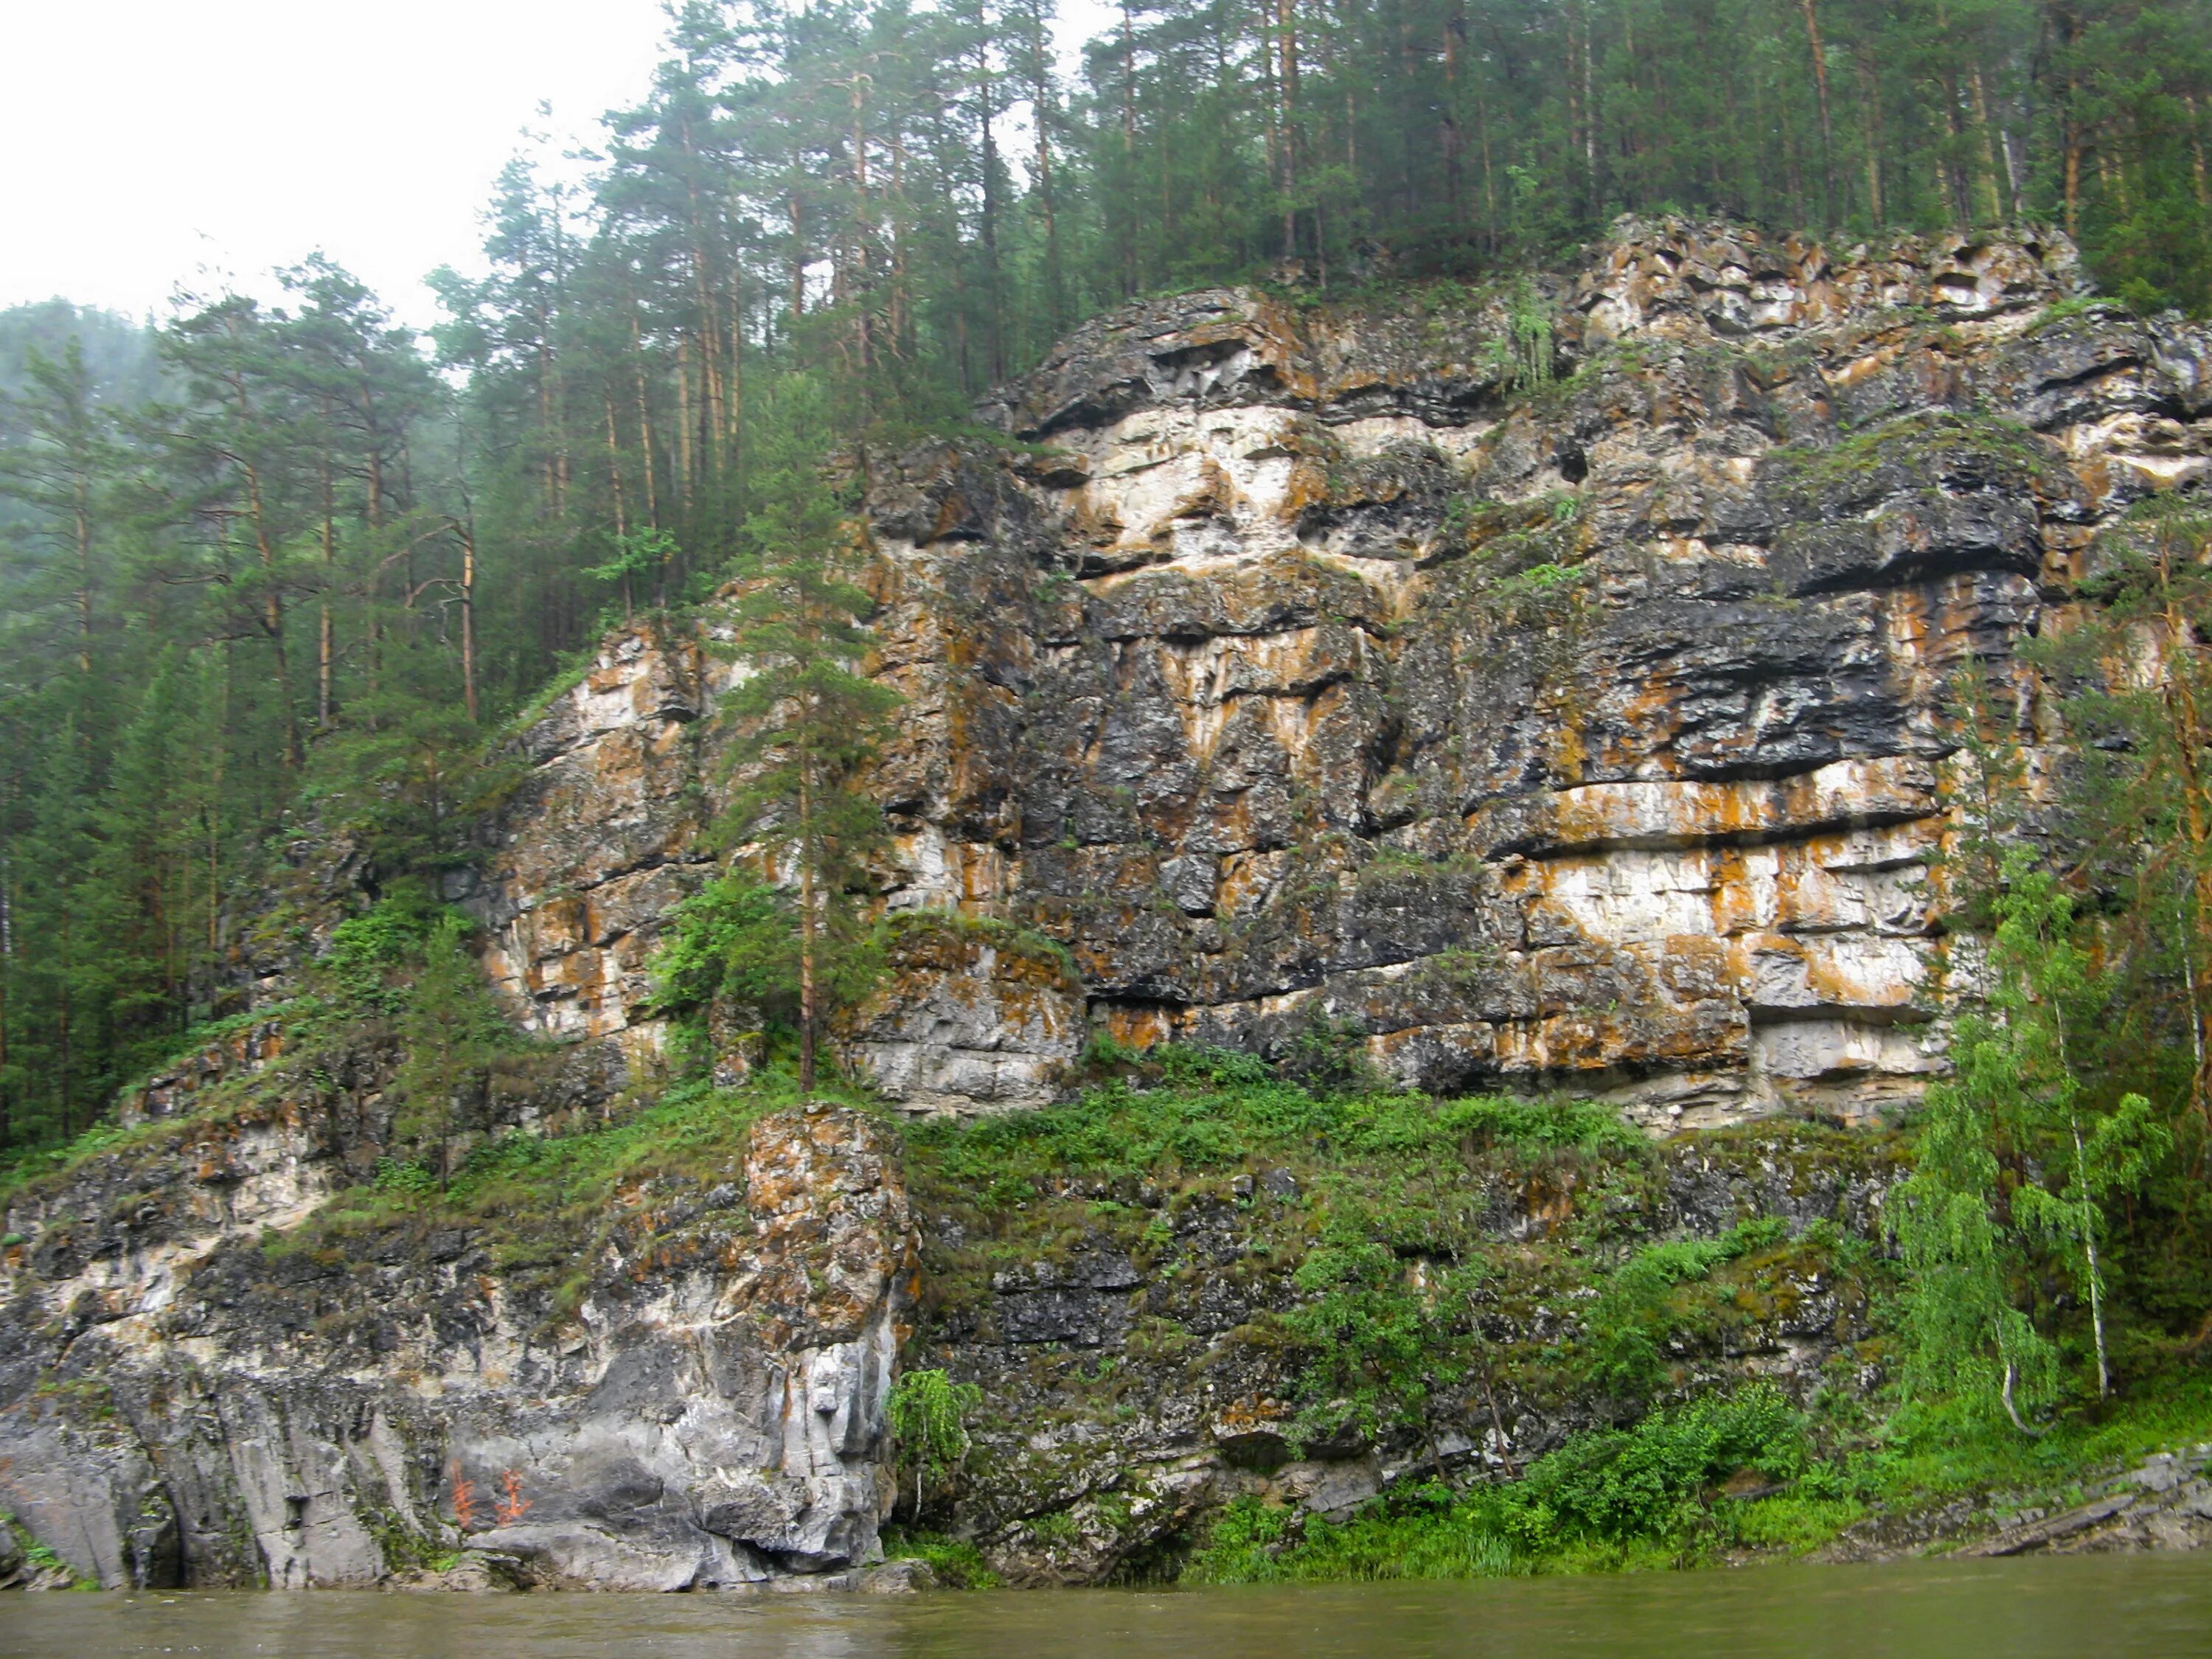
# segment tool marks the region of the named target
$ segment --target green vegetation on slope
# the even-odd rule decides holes
[[[1997,1507],[2063,1504],[2130,1455],[2212,1437],[2212,1378],[2124,1301],[2113,1312],[2120,1392],[2100,1400],[2081,1358],[2083,1310],[2045,1320],[2071,1367],[2033,1439],[1960,1397],[1899,1396],[1899,1281],[1880,1252],[1865,1198],[1906,1173],[1909,1137],[1782,1121],[1653,1144],[1604,1106],[1557,1099],[1464,1098],[1288,1083],[1243,1055],[1178,1048],[1133,1056],[1107,1045],[1079,1097],[1032,1114],[903,1124],[907,1179],[927,1231],[923,1316],[897,1409],[915,1449],[902,1475],[923,1488],[893,1549],[928,1560],[948,1584],[993,1582],[974,1540],[956,1530],[963,1505],[1007,1479],[1006,1437],[1089,1418],[1109,1431],[1153,1390],[1203,1387],[1206,1346],[1178,1334],[1178,1297],[1221,1279],[1265,1304],[1233,1338],[1278,1357],[1298,1390],[1282,1431],[1322,1443],[1354,1432],[1413,1460],[1407,1477],[1353,1517],[1335,1522],[1257,1496],[1232,1502],[1166,1571],[1206,1583],[1483,1575],[1674,1566],[1818,1548],[1863,1516],[1934,1508],[1964,1495]],[[400,1149],[301,1225],[263,1242],[271,1264],[304,1257],[331,1272],[465,1227],[520,1305],[565,1320],[616,1227],[626,1253],[678,1247],[695,1200],[740,1170],[752,1120],[799,1098],[786,1052],[740,1091],[684,1082],[649,1089],[539,1133],[471,1138],[441,1185],[435,1146]],[[995,1276],[1077,1257],[1104,1243],[1125,1250],[1155,1288],[1115,1358],[1032,1350],[1029,1376],[1048,1383],[1049,1408],[980,1394],[942,1371],[940,1332],[989,1313]],[[439,930],[384,916],[355,931],[325,994],[404,1023]],[[77,1160],[136,1151],[266,1103],[332,1054],[307,1029],[290,1065],[223,1085],[184,1121],[87,1139]],[[1579,1428],[1528,1464],[1423,1466],[1440,1429],[1482,1437],[1498,1399]],[[1835,1360],[1796,1401],[1746,1372],[1741,1358],[1820,1294]],[[1693,1217],[1670,1209],[1687,1175],[1705,1195]],[[1205,1255],[1226,1226],[1238,1244],[1227,1265]]]
[[[1218,1352],[1179,1333],[1178,1297],[1218,1284],[1278,1299],[1232,1338],[1285,1357],[1301,1389],[1283,1432],[1337,1443],[1348,1430],[1413,1458],[1414,1476],[1342,1524],[1255,1496],[1225,1510],[1187,1568],[1212,1582],[1608,1570],[1810,1551],[1875,1512],[1908,1516],[1968,1497],[2009,1508],[2065,1504],[2134,1455],[2212,1437],[2212,1386],[2188,1342],[2125,1300],[2107,1310],[2123,1380],[2110,1397],[2097,1393],[2087,1306],[2044,1299],[2034,1315],[2066,1360],[2031,1438],[1967,1394],[1903,1393],[1913,1285],[1899,1278],[1867,1200],[1910,1173],[1911,1134],[1771,1121],[1654,1145],[1596,1104],[1307,1089],[1271,1076],[1245,1056],[1169,1049],[1133,1062],[1109,1048],[1122,1073],[1065,1106],[1008,1118],[921,1122],[908,1129],[908,1175],[920,1208],[952,1224],[929,1245],[920,1354],[940,1364],[932,1333],[988,1321],[994,1283],[1121,1249],[1152,1285],[1119,1364],[1043,1352],[1027,1361],[1024,1404],[986,1399],[972,1426],[1003,1448],[1042,1425],[1092,1421],[1103,1431],[1149,1409],[1147,1386],[1200,1389],[1217,1374]],[[1419,1474],[1443,1426],[1480,1438],[1497,1398],[1593,1425],[1527,1468],[1453,1466],[1454,1486]],[[1740,1366],[1818,1297],[1834,1358],[1794,1407]],[[1724,1176],[1733,1194],[1689,1236],[1665,1236],[1669,1169]],[[1752,1202],[1762,1176],[1791,1196],[1794,1222]],[[1052,1460],[1026,1453],[1020,1487],[1041,1501]]]
[[[1762,1385],[1651,1414],[1627,1429],[1584,1433],[1531,1466],[1524,1478],[1462,1491],[1431,1482],[1389,1494],[1341,1523],[1248,1498],[1231,1503],[1187,1567],[1192,1582],[1251,1583],[1484,1577],[1703,1566],[1759,1554],[1806,1554],[1832,1543],[1852,1523],[1884,1511],[1905,1522],[1963,1498],[1990,1516],[2068,1507],[2150,1452],[2212,1442],[2212,1376],[2170,1371],[2145,1379],[2130,1398],[2102,1413],[2082,1408],[2035,1440],[1949,1410],[1902,1413],[1871,1436],[1843,1436],[1793,1411]],[[1825,1440],[1833,1451],[1822,1459],[1813,1449]]]
[[[1753,1382],[1729,1395],[1711,1395],[1647,1415],[1630,1428],[1584,1431],[1532,1464],[1516,1479],[1462,1492],[1434,1482],[1395,1493],[1340,1525],[1245,1498],[1228,1507],[1188,1571],[1195,1582],[1272,1582],[1312,1579],[1488,1577],[1528,1571],[1589,1571],[1683,1564],[1731,1548],[1782,1547],[1824,1537],[1861,1513],[1833,1467],[1815,1463],[1806,1419],[1771,1383]]]

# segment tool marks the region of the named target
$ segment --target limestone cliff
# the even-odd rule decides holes
[[[1674,222],[1626,224],[1572,276],[1336,299],[1228,289],[1136,304],[1087,325],[982,410],[1005,441],[932,443],[870,463],[878,675],[906,699],[876,784],[894,831],[878,886],[894,928],[890,974],[838,1036],[844,1059],[917,1124],[814,1104],[759,1116],[661,1120],[665,1033],[647,1012],[647,966],[675,904],[707,878],[732,677],[707,622],[622,629],[519,740],[523,780],[448,895],[485,922],[486,967],[520,1025],[555,1042],[495,1072],[466,1108],[472,1143],[514,1150],[516,1212],[393,1197],[374,1185],[395,1134],[392,1030],[245,1030],[137,1094],[113,1141],[11,1199],[0,1248],[0,1501],[76,1570],[109,1583],[357,1583],[447,1564],[472,1578],[672,1588],[856,1580],[896,1500],[883,1413],[902,1352],[985,1385],[988,1403],[950,1522],[1016,1578],[1091,1580],[1170,1555],[1225,1498],[1257,1491],[1328,1514],[1424,1463],[1507,1468],[1613,1408],[1545,1358],[1582,1328],[1592,1263],[1547,1242],[1586,1223],[1595,1249],[1775,1223],[1709,1323],[1670,1347],[1686,1387],[1751,1374],[1864,1387],[1865,1300],[1832,1241],[1873,1232],[1896,1149],[1870,1122],[1934,1075],[1974,952],[1947,928],[1941,857],[1960,833],[1950,688],[1979,674],[2041,775],[2059,762],[2063,728],[2014,648],[2075,606],[2100,528],[2143,493],[2196,479],[2212,457],[2212,337],[2089,300],[2057,236],[1840,248]],[[1232,1146],[1220,1126],[1119,1164],[1083,1141],[1055,1165],[1008,1164],[986,1182],[929,1134],[1065,1094],[1097,1032],[1139,1052],[1173,1040],[1285,1060],[1356,1057],[1435,1093],[1551,1087],[1611,1101],[1647,1128],[1720,1131],[1600,1154],[1476,1135],[1358,1152],[1320,1135]],[[1268,1322],[1297,1304],[1313,1181],[1399,1182],[1521,1254],[1481,1318],[1525,1369],[1439,1404],[1429,1432],[1291,1448],[1297,1361]]]
[[[1003,963],[986,942],[921,951],[848,1031],[848,1056],[914,1109],[988,1109],[1044,1100],[1094,1028],[1139,1046],[1178,1038],[1280,1055],[1317,1025],[1355,1036],[1389,1073],[1433,1090],[1552,1083],[1615,1099],[1647,1123],[1715,1123],[1798,1105],[1856,1117],[1913,1097],[1942,1060],[1942,1021],[1972,963],[1947,940],[1936,863],[1956,825],[1948,704],[1972,666],[2040,769],[2057,724],[2012,647],[2063,617],[2099,528],[2142,494],[2201,473],[2212,435],[2212,337],[2085,301],[2069,246],[2056,236],[1841,248],[1668,222],[1626,224],[1573,280],[1339,303],[1223,289],[1132,306],[1087,325],[984,409],[1017,447],[927,444],[878,469],[868,506],[882,608],[874,672],[908,698],[879,789],[897,833],[885,907],[998,916],[1070,946],[1080,985]],[[526,740],[536,771],[472,901],[494,928],[493,971],[536,1029],[655,1041],[637,1014],[658,926],[704,868],[690,839],[714,793],[714,694],[730,672],[691,639],[623,633]]]

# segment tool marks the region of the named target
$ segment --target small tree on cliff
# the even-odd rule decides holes
[[[740,732],[727,761],[739,783],[720,822],[721,840],[760,858],[765,875],[795,890],[797,1015],[801,1091],[814,1087],[821,1022],[865,941],[868,857],[883,839],[882,811],[860,782],[884,742],[898,695],[861,674],[874,601],[851,580],[864,550],[847,495],[824,477],[821,398],[805,382],[793,382],[779,394],[788,406],[757,447],[758,504],[744,526],[746,547],[725,649],[750,670],[726,706]]]
[[[1328,1438],[1349,1425],[1370,1440],[1395,1429],[1409,1431],[1423,1437],[1437,1479],[1445,1479],[1445,1461],[1430,1416],[1436,1395],[1460,1382],[1465,1371],[1452,1327],[1459,1300],[1413,1282],[1385,1237],[1380,1218],[1358,1206],[1334,1210],[1293,1278],[1307,1298],[1284,1317],[1285,1327],[1306,1351],[1299,1383],[1304,1401],[1292,1432],[1303,1443]]]
[[[422,944],[422,964],[398,1018],[398,1033],[406,1055],[392,1085],[400,1105],[393,1126],[399,1138],[435,1148],[437,1176],[441,1191],[451,1179],[453,1143],[465,1126],[465,1099],[480,1094],[487,1072],[507,1030],[468,946],[470,924],[459,915],[447,913],[435,918]]]
[[[1953,1050],[1954,1076],[1929,1089],[1912,1176],[1900,1186],[1884,1218],[1907,1267],[1905,1382],[1912,1391],[1998,1404],[2016,1426],[2031,1432],[2019,1408],[2051,1398],[2057,1383],[2057,1352],[2017,1301],[2033,1277],[2032,1249],[2049,1249],[2087,1309],[2099,1395],[2112,1389],[2105,1313],[2108,1296],[2107,1202],[2137,1188],[2172,1144],[2143,1096],[2130,1092],[2101,1106],[2083,1085],[2071,1048],[2100,1002],[2088,957],[2072,939],[2073,904],[2028,848],[2013,848],[2002,860],[1985,1011],[1960,1019]]]
[[[973,1442],[966,1421],[982,1405],[983,1391],[975,1384],[953,1382],[942,1369],[908,1371],[891,1390],[885,1403],[899,1463],[911,1470],[915,1482],[914,1518],[918,1523],[925,1504],[925,1480],[944,1485],[957,1474]]]

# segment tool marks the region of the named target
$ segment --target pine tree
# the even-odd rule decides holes
[[[15,885],[9,924],[36,946],[18,955],[13,981],[15,998],[36,1021],[16,1053],[31,1087],[28,1105],[64,1139],[84,1127],[101,1107],[112,1082],[112,1048],[108,1040],[104,948],[97,924],[103,907],[96,872],[100,848],[94,787],[87,748],[73,720],[66,718],[42,747],[40,763],[30,775],[24,832],[9,850]]]
[[[108,666],[104,648],[102,589],[107,574],[108,500],[118,457],[113,419],[102,406],[79,338],[71,336],[58,359],[29,352],[22,390],[0,400],[0,428],[7,435],[0,448],[0,497],[25,509],[29,520],[22,533],[46,538],[53,554],[46,569],[68,585],[66,630],[76,668],[84,681],[76,697],[82,718],[89,720]]]
[[[738,786],[721,818],[721,836],[759,857],[764,872],[795,889],[800,1089],[814,1087],[820,1031],[827,1011],[848,989],[862,947],[869,858],[884,836],[881,809],[864,788],[866,769],[879,750],[897,695],[862,674],[872,599],[851,580],[861,554],[848,501],[827,482],[818,438],[823,396],[812,383],[795,379],[785,386],[781,418],[763,450],[762,503],[744,527],[751,550],[727,615],[728,649],[749,671],[726,705],[739,735],[729,753]]]
[[[441,273],[435,366],[365,285],[317,254],[281,272],[277,299],[189,295],[158,331],[53,301],[0,314],[0,1107],[21,1130],[58,1130],[65,991],[72,1125],[106,1086],[218,1006],[226,896],[294,811],[325,812],[364,836],[378,868],[428,871],[459,855],[483,735],[611,623],[705,602],[736,574],[800,606],[738,605],[745,638],[813,689],[788,708],[842,707],[864,637],[842,576],[793,588],[790,566],[858,565],[855,548],[769,536],[819,458],[962,417],[973,396],[1032,365],[1068,325],[1133,293],[1286,273],[1325,287],[1384,269],[1510,284],[1517,268],[1564,255],[1623,210],[1730,214],[1848,242],[1893,229],[1957,234],[2007,221],[2063,224],[2105,287],[2141,310],[2212,305],[2212,0],[1946,0],[1943,5],[1488,0],[1146,0],[1107,9],[1067,78],[1050,0],[850,1],[685,0],[648,96],[614,118],[587,179],[536,139],[494,191],[483,279]],[[2202,518],[2174,491],[2100,566],[2114,625],[2154,642],[2157,669],[2139,684],[2102,684],[2083,662],[2098,626],[2043,659],[2087,740],[2060,804],[2082,861],[2062,880],[2099,902],[2069,927],[2110,973],[2106,1013],[2069,1043],[2100,1112],[2130,1091],[2156,1103],[2202,1185],[2212,1153],[2212,805],[2204,805]],[[54,732],[68,729],[91,817],[56,817]],[[804,465],[788,439],[794,386],[814,383]],[[59,975],[58,880],[71,893],[71,973]]]

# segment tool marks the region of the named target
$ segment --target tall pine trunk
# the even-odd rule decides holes
[[[1800,0],[1814,76],[1821,132],[1826,223],[1832,228],[1837,222],[1837,195],[1832,125],[1826,64],[1814,0]]]

